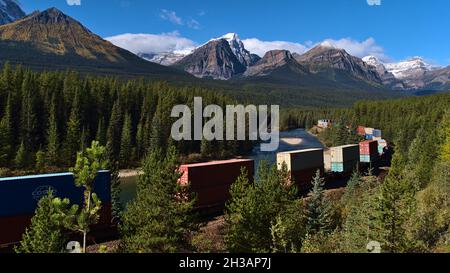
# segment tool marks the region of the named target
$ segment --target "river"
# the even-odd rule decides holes
[[[255,170],[257,170],[260,162],[264,160],[270,164],[276,164],[276,154],[280,152],[290,151],[303,149],[316,148],[323,148],[322,144],[315,136],[310,134],[304,129],[294,129],[296,130],[285,131],[280,133],[280,144],[278,150],[271,152],[261,152],[258,144],[255,148],[252,154],[248,158],[255,159]],[[122,188],[121,200],[123,204],[126,204],[132,200],[136,195],[136,187],[137,175],[133,176],[121,177],[121,190]]]

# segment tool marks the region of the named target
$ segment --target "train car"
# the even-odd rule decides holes
[[[216,161],[203,163],[180,165],[180,172],[182,176],[180,179],[180,184],[185,185],[190,184],[190,192],[195,194],[197,199],[195,206],[196,211],[200,211],[204,214],[211,213],[217,213],[222,212],[225,207],[226,202],[230,199],[230,190],[231,186],[241,174],[241,170],[246,169],[249,181],[253,182],[254,170],[254,160],[246,159],[232,159],[234,160]]]
[[[289,171],[291,180],[294,181],[300,191],[305,191],[311,188],[311,182],[318,170],[322,176],[324,173],[324,149],[305,149],[303,150],[292,151],[279,153],[277,155],[277,165],[278,169],[282,169],[284,163],[287,167],[288,172]]]
[[[41,175],[6,178],[0,178],[0,247],[6,247],[18,243],[22,238],[23,233],[30,224],[35,212],[39,200],[48,194],[50,189],[56,197],[70,199],[71,204],[82,204],[83,200],[83,188],[77,187],[74,182],[74,177],[72,173],[61,173],[57,174]],[[94,183],[94,191],[102,202],[102,206],[99,223],[92,228],[93,232],[111,227],[111,192],[110,171],[100,171]]]
[[[360,150],[358,144],[351,145],[345,145],[331,148],[331,171],[337,173],[352,173],[358,166],[360,158]]]

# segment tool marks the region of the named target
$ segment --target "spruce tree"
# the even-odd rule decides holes
[[[11,96],[9,93],[7,100],[4,116],[0,120],[0,166],[7,166],[12,156],[14,144],[13,138],[12,115],[12,103]]]
[[[273,247],[273,238],[272,234],[273,220],[292,203],[296,196],[297,191],[294,185],[288,180],[285,172],[279,172],[275,166],[269,167],[268,163],[262,162],[258,171],[258,181],[251,183],[248,181],[247,174],[244,172],[232,186],[230,191],[231,195],[231,199],[227,204],[225,218],[228,230],[225,239],[228,251],[242,253],[266,253],[271,251]]]
[[[73,104],[71,112],[69,119],[67,123],[67,132],[65,142],[65,152],[68,163],[71,163],[75,161],[76,155],[80,147],[81,131],[81,125],[80,116],[81,116],[79,103],[80,103],[79,99],[79,95],[76,95]]]
[[[67,199],[62,200],[58,198],[54,198],[53,194],[50,190],[47,195],[40,199],[35,215],[32,219],[31,226],[27,228],[22,240],[15,250],[18,253],[61,253],[64,249],[64,244],[66,239],[62,231],[63,229],[63,225],[69,205],[69,200]]]
[[[120,148],[122,128],[123,123],[122,118],[122,111],[120,102],[119,98],[114,104],[111,115],[108,129],[107,134],[107,144],[111,150],[112,152],[113,157],[117,160],[119,160],[120,152]]]
[[[156,253],[179,252],[186,251],[191,248],[188,237],[197,228],[191,216],[193,205],[196,199],[186,198],[189,190],[185,187],[182,187],[178,182],[181,175],[178,170],[178,156],[174,148],[170,147],[165,156],[158,150],[150,152],[143,163],[143,174],[139,177],[137,198],[128,206],[123,216],[123,222],[120,228],[122,236],[123,251],[127,252],[150,253]]]
[[[320,232],[322,233],[326,233],[330,231],[331,219],[331,209],[329,201],[325,198],[324,193],[324,179],[322,178],[318,170],[312,182],[313,186],[312,190],[309,195],[309,199],[306,206],[307,226],[307,230],[308,234],[313,235]]]
[[[57,112],[56,97],[57,96],[53,95],[49,114],[47,134],[47,158],[50,165],[57,165],[59,161],[59,155],[58,157],[60,146],[58,130]]]
[[[122,130],[121,138],[120,153],[120,164],[122,168],[124,168],[129,167],[132,159],[132,131],[131,116],[127,114],[124,120],[124,124]]]

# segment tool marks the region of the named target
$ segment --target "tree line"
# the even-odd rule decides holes
[[[142,79],[128,80],[109,77],[97,77],[82,75],[72,71],[60,72],[33,72],[19,66],[15,67],[6,64],[0,74],[0,168],[3,175],[11,170],[41,172],[64,168],[73,165],[77,151],[82,150],[93,140],[98,140],[101,145],[107,146],[113,162],[117,162],[121,169],[138,165],[148,151],[158,148],[165,150],[171,142],[170,131],[174,119],[170,118],[172,107],[178,104],[192,104],[194,96],[202,96],[205,104],[216,104],[222,106],[236,102],[221,93],[190,86],[174,86],[164,82],[149,81]],[[174,143],[182,156],[186,157],[193,154],[204,157],[215,157],[219,158],[232,156],[252,146],[244,142],[223,141],[212,143],[203,143],[199,141],[185,141]]]

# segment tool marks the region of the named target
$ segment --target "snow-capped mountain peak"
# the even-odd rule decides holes
[[[416,56],[410,59],[403,61],[394,63],[390,63],[384,64],[389,72],[393,73],[396,78],[400,79],[404,79],[408,78],[421,76],[428,71],[434,70],[435,68],[434,66],[428,63],[421,57]]]
[[[240,62],[247,67],[253,64],[255,61],[251,54],[247,49],[246,51],[244,44],[237,33],[228,33],[218,38],[210,40],[212,41],[216,40],[225,39],[228,43],[232,51],[239,61]]]

